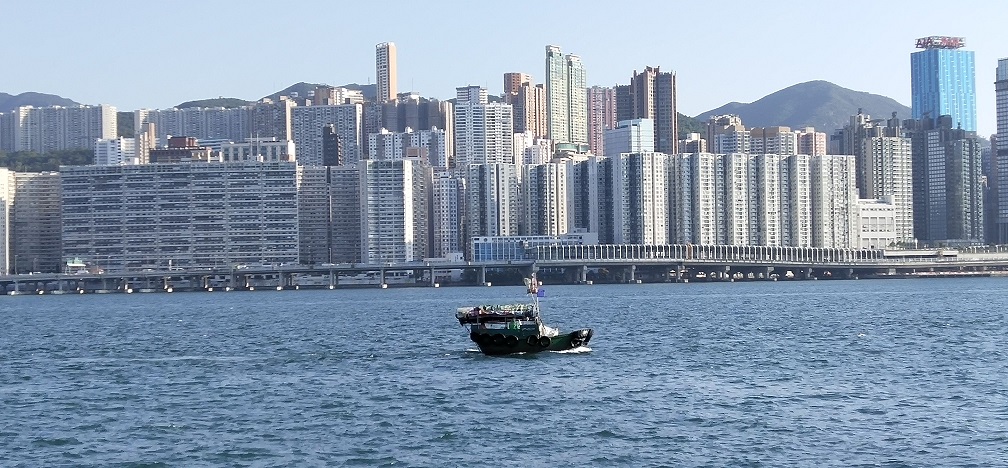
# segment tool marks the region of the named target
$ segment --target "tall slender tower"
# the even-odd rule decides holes
[[[381,103],[393,100],[397,97],[397,81],[396,48],[395,44],[391,42],[385,42],[376,45],[376,65],[377,101]]]
[[[959,50],[965,45],[963,37],[953,37],[934,36],[917,39],[916,47],[923,50],[911,54],[911,87],[912,119],[936,119],[944,114],[952,117],[953,128],[960,128],[967,131],[976,131],[976,105],[974,51]]]
[[[603,142],[604,132],[615,127],[617,123],[616,116],[617,112],[616,101],[616,96],[613,88],[594,86],[587,90],[588,122],[588,135],[590,150],[594,155],[605,155]]]
[[[588,145],[588,123],[586,73],[579,56],[563,54],[558,46],[548,45],[546,49],[546,115],[548,136],[555,144],[570,143],[581,145]]]
[[[988,241],[998,244],[1008,243],[1008,58],[1003,58],[998,60],[995,85],[996,100],[997,130],[996,146],[993,148],[995,177],[993,185],[996,189],[996,194],[991,198],[996,206],[994,238]]]

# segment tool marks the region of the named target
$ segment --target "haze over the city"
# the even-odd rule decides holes
[[[633,72],[648,65],[678,72],[678,110],[690,117],[732,101],[751,102],[792,84],[822,79],[851,89],[884,95],[910,105],[910,56],[916,38],[933,35],[962,36],[976,55],[978,134],[985,137],[996,131],[993,84],[997,59],[1008,55],[1008,31],[994,22],[1008,16],[1008,3],[918,1],[913,3],[864,1],[817,3],[724,1],[716,3],[648,1],[624,4],[596,1],[513,2],[493,3],[436,0],[422,4],[406,1],[358,2],[177,1],[169,4],[117,1],[86,3],[68,1],[36,2],[0,0],[5,40],[0,59],[6,72],[0,78],[0,92],[15,94],[30,91],[56,94],[87,104],[110,104],[127,111],[139,108],[167,108],[185,101],[223,96],[254,100],[301,81],[338,85],[374,83],[374,45],[389,40],[398,45],[399,89],[437,98],[453,98],[456,86],[482,85],[492,94],[500,94],[503,72],[529,72],[536,82],[543,82],[545,45],[554,44],[583,58],[590,85],[610,86],[628,81]]]

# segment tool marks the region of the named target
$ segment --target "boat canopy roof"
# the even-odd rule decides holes
[[[500,321],[506,321],[518,319],[532,319],[538,316],[538,311],[536,305],[532,303],[521,303],[517,304],[488,305],[468,307],[461,307],[457,309],[456,316],[459,320],[461,324]]]

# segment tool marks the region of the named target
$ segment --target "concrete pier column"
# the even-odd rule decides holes
[[[802,273],[805,280],[806,279],[807,280],[812,278],[812,268],[810,267],[808,268],[804,268]]]
[[[683,281],[683,272],[685,268],[684,264],[678,264],[677,263],[675,272],[676,282],[678,283]]]
[[[636,265],[630,265],[628,269],[629,279],[628,281],[632,283],[636,282]]]
[[[478,270],[478,281],[481,286],[486,284],[486,268],[485,266],[481,266]]]
[[[579,283],[581,284],[585,284],[587,283],[587,279],[588,267],[587,265],[582,265],[579,269]]]

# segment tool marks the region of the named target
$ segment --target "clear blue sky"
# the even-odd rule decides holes
[[[184,101],[222,96],[254,100],[301,81],[334,84],[374,82],[374,45],[389,40],[398,45],[399,91],[413,90],[432,98],[452,98],[457,85],[484,85],[492,95],[501,93],[503,72],[522,71],[543,82],[545,45],[554,44],[583,58],[590,85],[627,84],[633,71],[649,65],[678,72],[679,111],[693,116],[731,101],[750,102],[795,83],[821,79],[855,90],[885,95],[909,106],[909,58],[915,38],[933,35],[964,36],[968,50],[976,51],[978,126],[983,137],[996,131],[993,84],[997,58],[1008,57],[1008,1],[932,1],[896,2],[851,0],[842,2],[652,1],[625,2],[599,1],[360,1],[355,3],[318,1],[124,1],[0,0],[0,92],[15,94],[28,91],[56,94],[87,104],[111,104],[122,110],[170,107]]]

